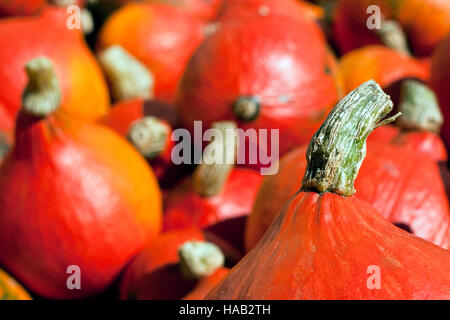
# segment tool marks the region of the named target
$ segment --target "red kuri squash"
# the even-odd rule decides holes
[[[63,110],[58,110],[61,95],[58,81],[50,61],[46,58],[36,58],[26,65],[29,82],[23,94],[23,104],[16,123],[15,143],[0,168],[0,263],[13,273],[23,284],[41,296],[49,298],[81,298],[100,292],[110,285],[130,258],[158,234],[161,227],[161,194],[153,173],[143,158],[121,137],[108,128],[74,119]],[[81,290],[70,290],[66,284],[68,266],[79,266],[81,273]]]
[[[296,19],[278,16],[256,17],[250,19],[229,21],[221,24],[220,28],[203,42],[191,59],[182,80],[177,105],[184,125],[192,131],[195,119],[202,121],[203,127],[209,128],[212,122],[222,120],[234,120],[241,129],[279,129],[279,141],[274,141],[279,147],[280,154],[307,141],[312,135],[338,98],[338,93],[324,37],[316,23],[305,15]],[[266,149],[270,155],[271,140],[269,136],[268,143],[250,138],[249,149]]]
[[[301,188],[280,212],[263,238],[228,274],[208,295],[206,299],[450,299],[450,252],[401,230],[382,218],[375,208],[354,196],[354,182],[366,152],[365,140],[370,133],[392,109],[392,102],[375,82],[369,81],[352,92],[335,107],[311,141],[307,151],[307,166]]]

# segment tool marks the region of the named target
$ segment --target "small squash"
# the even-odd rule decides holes
[[[67,13],[63,10],[48,6],[38,17],[16,17],[0,21],[0,45],[2,49],[0,56],[0,81],[2,85],[0,92],[0,101],[15,119],[20,107],[21,95],[27,82],[26,75],[22,68],[25,63],[37,56],[46,56],[52,59],[56,73],[61,82],[62,100],[62,108],[74,116],[88,120],[94,120],[104,115],[109,108],[109,98],[107,85],[100,68],[84,41],[80,30],[66,28]]]
[[[366,152],[365,140],[370,133],[392,109],[392,102],[375,82],[370,81],[352,92],[335,107],[309,144],[307,152],[307,166],[301,188],[282,209],[263,238],[228,274],[208,295],[205,299],[248,299],[253,300],[270,299],[450,299],[450,252],[401,230],[382,218],[375,208],[354,196],[354,182]]]
[[[121,299],[146,299],[150,300],[171,299],[203,299],[206,295],[227,273],[227,269],[223,267],[224,257],[219,248],[215,245],[205,241],[204,235],[199,229],[193,228],[170,231],[162,235],[154,242],[141,251],[127,268],[123,277],[120,290]]]
[[[157,236],[161,228],[161,193],[153,173],[143,158],[121,137],[106,127],[72,118],[63,110],[59,110],[61,95],[57,78],[51,62],[46,58],[35,58],[26,65],[29,82],[23,94],[23,105],[17,119],[14,145],[0,167],[0,256],[0,263],[13,273],[22,283],[42,297],[51,298],[81,298],[100,292],[112,283],[134,254]],[[66,284],[67,268],[72,265],[78,266],[82,274],[82,290],[69,290]]]

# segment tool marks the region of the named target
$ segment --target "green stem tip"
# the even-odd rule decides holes
[[[24,67],[28,77],[28,82],[22,96],[22,110],[37,117],[43,117],[49,115],[59,107],[61,102],[61,92],[58,80],[54,71],[51,61],[45,57],[39,57],[28,62]]]
[[[143,156],[150,160],[158,156],[167,148],[168,136],[170,132],[169,126],[157,118],[151,116],[147,116],[133,123],[128,134],[128,139]]]
[[[393,103],[390,98],[375,81],[371,80],[364,83],[341,100],[331,112],[313,137],[307,149],[307,168],[302,183],[302,190],[322,193],[331,192],[348,197],[355,193],[354,182],[366,153],[366,140],[369,134],[378,126],[394,121],[400,114],[382,121],[382,119],[393,110]]]
[[[225,258],[219,247],[213,243],[201,241],[190,241],[181,246],[178,252],[180,265],[183,276],[187,279],[196,280],[214,273],[216,270],[224,265]]]
[[[400,105],[399,109],[402,114],[402,116],[397,122],[400,127],[406,130],[416,130],[431,131],[437,133],[439,133],[444,120],[436,96],[432,90],[420,81],[416,80],[405,80],[402,87],[400,101]]]

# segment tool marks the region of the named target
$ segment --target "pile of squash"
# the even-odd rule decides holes
[[[450,149],[450,2],[446,0],[134,0],[0,0],[0,257],[0,299],[91,299],[102,297],[117,299],[450,299],[450,175],[448,153]],[[196,139],[210,128],[221,134],[250,130],[261,132],[276,130],[277,136],[238,136],[234,141]],[[178,163],[180,131],[191,135],[191,153],[183,150],[184,163]],[[212,148],[227,157],[226,164],[213,162]],[[260,155],[278,155],[272,164]],[[278,168],[270,175],[261,174],[272,165]],[[194,150],[205,151],[199,160]],[[236,161],[243,151],[246,161]],[[260,156],[250,157],[256,149]]]

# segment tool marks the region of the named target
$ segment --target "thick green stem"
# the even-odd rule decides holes
[[[141,119],[133,123],[128,134],[128,138],[129,140],[143,156],[150,160],[158,156],[167,148],[168,136],[170,132],[169,126],[157,118],[149,116]]]
[[[199,165],[198,165],[193,175],[193,186],[195,191],[200,195],[204,197],[210,197],[219,194],[222,190],[231,171],[234,167],[238,143],[237,134],[237,127],[235,123],[230,121],[215,122],[212,127],[215,131],[214,138],[209,145],[205,148],[203,162]]]
[[[402,114],[402,116],[397,122],[400,127],[407,130],[421,130],[439,133],[444,120],[436,96],[432,90],[424,84],[416,80],[405,80],[402,87],[399,110]]]
[[[331,192],[345,196],[350,196],[354,194],[354,182],[366,153],[366,140],[368,136],[376,127],[393,121],[398,115],[382,121],[384,117],[392,111],[393,103],[388,95],[387,96],[375,81],[371,80],[364,83],[341,100],[338,104],[330,113],[320,128],[313,137],[307,149],[307,168],[302,184],[302,190],[322,193]]]
[[[383,43],[388,47],[395,50],[407,55],[411,55],[408,45],[406,36],[403,31],[399,23],[392,20],[382,21],[381,29],[376,31],[377,33]]]
[[[136,98],[147,99],[153,98],[153,87],[154,81],[152,73],[139,61],[127,52],[121,46],[115,45],[101,52],[98,57],[100,63],[109,81],[114,99],[118,101]]]
[[[178,252],[181,270],[184,277],[191,280],[196,280],[214,273],[216,270],[224,265],[225,258],[219,247],[214,244],[209,242],[192,241],[186,243],[182,246],[180,248]]]
[[[28,77],[28,83],[22,95],[22,109],[23,111],[38,117],[43,117],[49,115],[59,107],[61,102],[61,93],[59,83],[50,60],[44,57],[40,57],[32,60],[25,65],[25,69]]]

